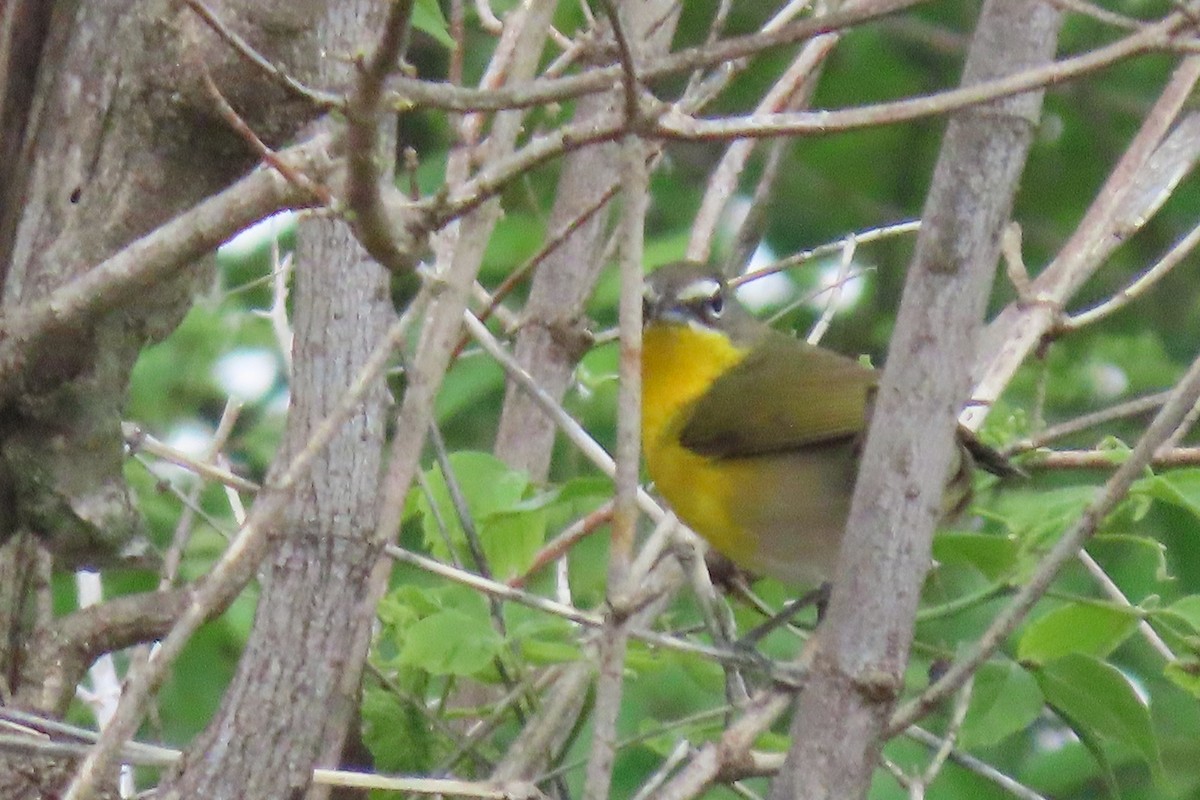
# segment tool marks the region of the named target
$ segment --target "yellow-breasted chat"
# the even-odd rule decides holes
[[[716,269],[682,261],[659,268],[646,277],[642,355],[642,410],[643,444],[650,477],[679,518],[740,567],[790,583],[820,583],[833,575],[858,469],[857,459],[878,379],[877,372],[855,360],[773,330],[744,310]],[[975,441],[960,437],[959,459],[948,482],[944,507],[948,515],[962,509],[969,500]],[[1003,461],[984,465],[1002,471]]]

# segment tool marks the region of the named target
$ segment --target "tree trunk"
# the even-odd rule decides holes
[[[306,788],[330,719],[349,719],[339,705],[357,700],[338,691],[343,671],[366,655],[356,650],[357,629],[375,613],[368,600],[368,579],[379,555],[379,544],[372,541],[384,429],[385,388],[381,380],[360,409],[343,428],[296,491],[281,525],[283,540],[266,573],[254,627],[232,683],[213,722],[191,746],[179,772],[165,782],[162,797],[267,798],[294,796]],[[292,397],[285,442],[275,464],[285,464],[308,439],[312,430],[332,409],[383,333],[391,309],[385,272],[358,248],[344,225],[328,220],[309,220],[302,226],[296,276],[296,321]]]

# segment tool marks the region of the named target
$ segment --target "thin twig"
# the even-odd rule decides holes
[[[497,111],[532,107],[569,100],[587,94],[609,90],[620,81],[622,69],[619,65],[590,69],[580,74],[564,78],[541,79],[507,88],[468,89],[447,84],[400,77],[394,79],[395,94],[390,104],[402,108],[425,107],[464,112]],[[868,22],[926,2],[928,0],[877,0],[818,17],[798,20],[769,31],[763,31],[681,50],[641,64],[640,77],[644,82],[699,68],[715,66],[741,58],[756,55],[772,47],[793,44],[820,34]]]
[[[610,478],[615,476],[615,462],[603,447],[547,393],[536,382],[516,361],[473,314],[466,312],[462,318],[469,333],[501,366],[509,377],[531,396],[579,450],[586,457]],[[639,489],[638,494],[639,509],[658,522],[666,513],[648,493]]]
[[[606,623],[599,615],[581,610],[477,575],[394,545],[385,545],[385,553],[394,560],[414,566],[433,574],[506,601],[516,602],[591,629],[603,630]],[[743,653],[712,647],[645,629],[630,628],[629,635],[651,645],[712,660],[718,663],[728,663],[761,668],[762,663]]]
[[[703,262],[707,261],[721,212],[734,194],[739,176],[744,170],[757,143],[755,139],[743,139],[731,144],[710,177],[694,223],[687,250],[688,260]],[[826,34],[809,41],[755,108],[754,114],[766,114],[800,107],[810,97],[811,77],[839,40],[838,34]]]
[[[747,706],[742,716],[729,727],[717,741],[704,745],[696,756],[657,794],[657,800],[688,800],[698,796],[722,775],[723,770],[735,763],[744,763],[744,756],[749,753],[754,742],[792,703],[794,693],[773,688],[757,694]]]
[[[674,771],[693,751],[691,743],[685,739],[680,739],[673,750],[660,764],[653,774],[642,785],[632,800],[649,800],[667,780]]]
[[[952,749],[949,754],[949,760],[997,785],[1020,800],[1049,800],[1028,787],[1000,772],[990,765],[958,749]],[[904,735],[932,748],[939,748],[943,740],[931,733],[914,725],[904,730]]]
[[[1103,319],[1142,295],[1180,263],[1200,244],[1200,225],[1197,225],[1182,239],[1173,246],[1163,257],[1124,288],[1103,302],[1089,309],[1067,317],[1059,322],[1059,329],[1065,332],[1075,330]]]
[[[853,241],[860,245],[888,238],[918,231],[921,224],[919,220],[909,220],[850,233],[840,239],[806,250],[795,253],[791,256],[733,278],[729,280],[730,286],[735,288],[744,283],[772,274],[777,273],[819,257],[843,252],[849,242]]]
[[[1121,29],[1130,30],[1135,30],[1146,24],[1135,18],[1116,13],[1084,0],[1049,0],[1050,3],[1065,11],[1082,15]]]
[[[794,135],[812,135],[908,121],[948,113],[1075,78],[1134,56],[1159,50],[1185,22],[1179,14],[1172,14],[1157,24],[1105,47],[1042,67],[924,97],[842,110],[783,113],[713,121],[696,120],[672,108],[643,126],[647,137],[710,139]],[[436,227],[482,204],[524,171],[568,151],[617,137],[625,127],[623,117],[607,115],[580,125],[564,126],[535,139],[511,157],[491,165],[449,199],[432,205],[426,225]]]
[[[857,241],[852,237],[848,237],[840,258],[837,275],[825,296],[824,307],[820,316],[814,324],[806,337],[807,342],[814,345],[819,343],[831,324],[843,289],[850,275],[854,257],[857,251]]]
[[[1086,550],[1081,549],[1077,555],[1081,563],[1109,598],[1125,608],[1134,608],[1133,604],[1120,588]],[[1147,619],[1143,618],[1139,622],[1138,626],[1139,632],[1151,647],[1169,664],[1176,662],[1177,657],[1166,642],[1159,636]]]
[[[637,502],[640,454],[642,288],[644,219],[649,199],[644,149],[639,137],[631,132],[622,143],[623,171],[621,287],[619,306],[620,343],[617,435],[616,484],[608,574],[608,595],[610,608],[599,644],[599,659],[592,741],[586,773],[585,800],[601,800],[608,797],[617,745],[617,721],[623,689],[624,663],[634,587],[629,583],[638,515]]]
[[[545,796],[531,783],[523,781],[468,781],[453,779],[399,776],[329,769],[314,769],[312,775],[313,784],[363,789],[374,789],[432,796],[449,795],[487,800],[545,800]],[[6,750],[56,756],[79,757],[89,752],[89,745],[73,742],[53,741],[22,735],[0,735],[0,750]],[[182,756],[181,750],[131,742],[120,754],[121,763],[157,767],[165,767],[177,763]]]
[[[1125,450],[1066,450],[1033,454],[1027,459],[1022,461],[1022,467],[1034,470],[1043,469],[1066,470],[1098,470],[1111,471],[1121,466],[1130,454]],[[1157,451],[1150,459],[1147,466],[1158,469],[1165,469],[1200,465],[1200,447],[1184,447]]]
[[[523,587],[530,577],[549,564],[560,561],[574,545],[596,532],[601,526],[611,521],[613,508],[613,501],[607,501],[598,508],[573,523],[560,534],[542,547],[531,561],[529,568],[522,574],[508,580],[508,585],[517,588]]]
[[[482,321],[486,321],[517,286],[527,279],[540,264],[567,241],[574,233],[597,213],[605,208],[616,195],[619,190],[619,182],[613,182],[600,193],[592,204],[578,213],[569,222],[547,237],[537,251],[524,262],[507,274],[503,280],[491,294],[487,307],[481,310],[476,316]],[[458,345],[457,352],[461,353],[469,338],[465,333]]]
[[[635,56],[631,44],[626,35],[615,0],[601,0],[605,8],[617,47],[625,105],[625,118],[628,131],[635,129],[638,123],[639,113],[638,95],[640,87]]]
[[[300,189],[309,193],[323,205],[328,206],[332,204],[334,198],[328,188],[314,182],[301,172],[296,169],[263,142],[231,105],[217,86],[208,72],[204,71],[201,77],[205,89],[220,115],[262,161],[274,169]]]
[[[973,402],[960,417],[961,424],[975,431],[1020,364],[1057,322],[1064,304],[1097,268],[1117,244],[1146,222],[1165,198],[1161,192],[1140,189],[1147,176],[1165,172],[1167,179],[1176,178],[1180,165],[1195,162],[1194,148],[1176,146],[1171,130],[1200,76],[1200,57],[1189,57],[1180,62],[1145,119],[1066,244],[1030,286],[1030,293],[1005,309],[985,330],[978,352],[986,355],[977,361]],[[1161,159],[1153,170],[1148,167]]]
[[[293,362],[292,355],[293,333],[288,317],[288,283],[293,264],[294,254],[290,253],[280,256],[278,237],[271,242],[272,262],[273,268],[270,275],[272,283],[272,300],[269,309],[257,313],[268,318],[289,378],[293,373]]]
[[[344,100],[340,95],[310,88],[292,76],[284,69],[276,65],[256,50],[238,34],[227,26],[202,0],[183,0],[218,36],[226,42],[241,56],[293,94],[312,103],[318,108],[327,109],[338,108]]]
[[[1001,451],[1005,457],[1041,448],[1058,439],[1120,419],[1144,414],[1157,409],[1170,397],[1170,391],[1164,391],[1120,403],[1109,408],[1083,415],[1077,418],[1045,429],[1027,438],[1012,442]]]
[[[122,433],[126,444],[132,452],[143,451],[202,477],[244,492],[256,493],[262,488],[256,483],[220,468],[207,459],[197,459],[156,439],[135,423],[122,422]]]
[[[99,729],[105,728],[113,715],[121,695],[121,679],[118,673],[113,653],[106,651],[89,668],[87,673],[91,683],[90,692],[82,686],[76,686],[76,695],[91,711]],[[84,569],[75,574],[79,609],[100,606],[103,601],[103,583],[100,573]],[[123,797],[132,796],[136,791],[132,768],[122,764],[118,779],[118,788]]]
[[[973,678],[966,681],[957,693],[949,722],[943,735],[941,745],[936,748],[934,755],[921,776],[921,782],[926,786],[932,783],[944,765],[949,755],[953,752],[955,743],[969,708],[972,695],[974,682]]]

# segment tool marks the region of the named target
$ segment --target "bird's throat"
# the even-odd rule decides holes
[[[747,351],[735,346],[728,337],[718,332],[685,325],[661,324],[650,326],[644,331],[642,353],[642,433],[648,458],[666,430],[683,424],[679,414],[701,397],[718,377],[745,357]]]

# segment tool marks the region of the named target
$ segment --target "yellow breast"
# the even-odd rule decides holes
[[[745,535],[739,521],[739,492],[752,478],[750,463],[734,461],[719,462],[695,453],[679,445],[679,434],[688,419],[692,404],[707,391],[713,381],[747,355],[721,334],[681,325],[650,325],[644,333],[642,360],[643,399],[642,404],[643,443],[650,476],[678,516],[719,550],[741,564],[756,562],[754,541]]]

